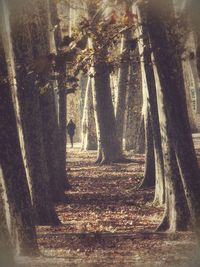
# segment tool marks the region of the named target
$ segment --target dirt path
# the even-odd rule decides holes
[[[95,153],[79,152],[78,148],[68,152],[68,172],[70,183],[72,187],[70,191],[66,192],[67,199],[67,203],[56,207],[62,225],[57,227],[38,227],[38,240],[41,251],[43,255],[36,259],[20,259],[20,266],[77,267],[111,267],[124,267],[128,266],[141,267],[167,266],[172,267],[181,266],[200,266],[200,264],[195,263],[195,247],[194,238],[192,233],[179,233],[175,234],[159,233],[154,232],[160,221],[162,216],[162,209],[152,205],[153,197],[153,190],[137,190],[138,186],[142,178],[144,163],[144,159],[142,155],[137,155],[132,158],[136,163],[122,164],[115,164],[111,166],[104,166],[100,167],[93,164],[95,157]]]

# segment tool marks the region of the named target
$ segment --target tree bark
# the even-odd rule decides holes
[[[66,159],[67,137],[66,129],[67,115],[67,98],[65,89],[66,87],[66,82],[67,66],[65,61],[57,63],[56,66],[56,70],[59,74],[57,79],[58,83],[58,122],[60,134],[59,140],[60,148],[60,174],[63,178],[66,189],[71,187],[70,186],[67,179],[66,172]],[[56,51],[58,57],[61,57],[62,55],[60,51],[62,39],[61,32],[60,20],[58,14],[57,6],[57,2],[53,0],[49,0],[49,5],[50,19],[49,23],[51,28],[56,28],[52,37],[54,45],[55,46],[51,49]]]
[[[171,1],[162,1],[154,0],[149,3],[148,16],[148,26],[159,77],[163,95],[163,102],[166,108],[165,113],[167,120],[166,128],[169,132],[169,139],[173,147],[181,179],[191,216],[193,224],[197,232],[198,241],[200,241],[200,233],[199,229],[200,221],[200,194],[199,196],[200,183],[199,170],[193,143],[187,110],[185,92],[182,69],[180,56],[177,47],[177,36],[173,35],[176,26],[174,23],[174,15]]]
[[[82,127],[82,149],[85,150],[96,150],[97,148],[97,143],[96,130],[95,121],[93,104],[92,85],[91,79],[89,76],[86,88],[85,97],[85,101],[83,110]]]
[[[143,154],[145,153],[145,134],[144,119],[144,115],[142,112],[140,119],[139,128],[138,132],[139,130],[139,133],[136,140],[136,153]]]
[[[94,31],[94,35],[91,39],[92,44],[94,51],[93,62],[93,66],[94,78],[92,82],[95,117],[97,137],[98,147],[98,154],[96,163],[105,164],[121,161],[123,158],[122,154],[121,145],[117,136],[117,127],[115,119],[114,108],[112,98],[110,83],[110,75],[108,66],[106,62],[106,59],[108,55],[108,50],[104,43],[102,39],[96,38],[95,35],[96,30],[94,25],[93,33]],[[89,18],[93,18],[96,13],[97,4],[92,2],[87,6]],[[102,49],[98,50],[99,45]]]
[[[152,125],[151,116],[150,111],[148,106],[146,106],[146,110],[144,115],[145,135],[145,164],[144,177],[142,182],[140,186],[140,188],[144,188],[153,187],[155,186],[155,174],[156,176],[155,169],[155,165],[154,146],[154,139]]]
[[[36,223],[41,225],[54,224],[58,224],[59,221],[54,209],[50,189],[49,175],[44,147],[44,138],[42,130],[42,123],[41,110],[39,100],[39,92],[35,86],[36,78],[36,73],[27,74],[26,67],[33,63],[34,60],[37,55],[35,47],[37,44],[35,41],[34,37],[38,38],[41,33],[38,24],[38,17],[37,2],[33,4],[31,1],[28,3],[20,0],[16,5],[12,4],[10,7],[10,13],[12,40],[15,62],[17,85],[18,95],[22,125],[25,149],[24,158],[27,176],[29,180],[29,184],[32,202],[34,209]],[[22,14],[26,9],[26,15]],[[32,22],[34,17],[35,21]]]
[[[60,130],[59,125],[57,113],[57,102],[55,96],[56,94],[54,85],[50,78],[52,69],[49,70],[49,71],[41,73],[39,81],[41,87],[48,84],[48,89],[45,93],[40,95],[40,104],[42,116],[43,127],[42,127],[44,138],[44,143],[45,151],[47,158],[47,164],[49,171],[52,196],[54,202],[59,202],[65,199],[64,191],[68,185],[67,181],[65,164],[65,160],[63,160],[63,154],[61,150]],[[49,49],[55,49],[54,39],[54,35],[52,34],[51,23],[50,9],[49,0],[45,1],[38,0],[39,8],[39,12],[41,20],[40,23],[41,35],[41,39],[43,55],[49,55],[50,52],[53,52]],[[48,24],[48,32],[46,27]]]
[[[7,193],[2,191],[4,190],[3,189],[1,185],[1,182],[3,178],[3,175],[1,165],[0,168],[0,266],[5,266],[14,267],[14,256],[14,252],[12,248],[11,241],[6,218],[6,208],[5,206],[7,205],[5,201],[7,201],[6,200],[3,195]]]
[[[199,1],[193,0],[192,0],[190,4],[189,14],[190,16],[190,20],[192,24],[192,28],[194,32],[196,41],[196,59],[198,74],[200,78],[200,24],[199,11],[200,5]]]
[[[19,248],[21,255],[34,255],[38,252],[35,227],[34,226],[32,205],[24,166],[21,151],[17,127],[17,123],[21,124],[20,118],[15,116],[14,105],[14,98],[11,92],[11,85],[8,84],[8,74],[6,58],[3,43],[9,47],[10,43],[5,43],[5,38],[2,42],[2,36],[4,36],[2,28],[1,29],[0,52],[1,62],[4,63],[0,65],[0,76],[4,78],[0,81],[0,165],[2,169],[4,185],[7,193],[13,230],[12,233],[12,237],[15,243]],[[15,84],[12,84],[12,92],[15,93]],[[5,6],[3,6],[3,11],[5,11]],[[14,59],[10,58],[10,62]],[[9,64],[12,66],[13,62]]]
[[[142,92],[142,81],[141,72],[140,59],[138,46],[133,53],[132,57],[130,64],[130,77],[128,86],[127,97],[127,117],[126,121],[125,138],[125,149],[129,151],[129,150],[133,150],[136,151],[137,143],[137,141],[139,137],[140,131],[139,132],[140,127],[140,123],[142,112],[142,99],[143,101]]]
[[[99,130],[99,150],[102,151],[98,154],[102,156],[100,156],[97,161],[100,163],[108,163],[117,162],[122,159],[122,154],[121,147],[118,140],[116,133],[116,124],[115,120],[114,109],[112,101],[110,84],[109,77],[109,73],[106,62],[98,62],[98,59],[94,65],[95,74],[94,77],[94,95],[95,101],[94,106],[96,114],[96,120],[97,118],[96,124],[98,125],[97,129]]]
[[[119,71],[118,91],[117,95],[116,108],[116,123],[117,129],[116,127],[117,133],[118,141],[120,145],[120,149],[123,150],[123,146],[124,128],[125,113],[126,97],[128,85],[129,75],[130,52],[130,48],[129,47],[128,42],[132,37],[132,30],[127,30],[123,35],[122,44],[121,61]]]
[[[164,174],[165,182],[164,180],[165,188],[165,209],[162,221],[157,229],[162,231],[166,230],[171,231],[182,230],[186,230],[188,226],[190,220],[190,216],[186,199],[179,171],[175,154],[170,136],[170,132],[168,126],[168,119],[166,116],[166,107],[164,101],[163,96],[156,67],[154,66],[154,70],[156,83],[157,93],[157,98],[159,115],[159,119],[161,127],[160,128],[162,142],[162,146],[164,169]]]
[[[191,88],[191,82],[195,82],[195,78],[192,72],[190,65],[189,59],[187,59],[185,63],[184,61],[182,64],[183,68],[184,82],[185,86],[186,94],[187,105],[189,118],[190,122],[190,126],[193,133],[197,132],[196,113],[197,102],[195,101],[194,103],[194,98],[193,94],[195,94],[195,97],[197,97],[196,90],[198,90],[198,89],[197,85],[196,87],[197,81],[196,82],[195,87],[192,89]],[[193,90],[193,92],[191,91],[192,90]]]
[[[164,204],[164,172],[163,159],[161,139],[159,119],[158,113],[158,109],[156,93],[156,86],[153,67],[152,63],[151,54],[151,47],[149,39],[149,36],[146,24],[147,24],[146,17],[146,6],[141,4],[139,9],[140,13],[141,22],[143,26],[142,29],[144,49],[143,51],[144,67],[146,77],[147,87],[147,101],[149,106],[151,123],[152,127],[153,141],[153,149],[155,156],[156,161],[152,162],[155,166],[155,171],[156,169],[155,176],[156,185],[155,192],[155,197],[154,201],[160,204]]]

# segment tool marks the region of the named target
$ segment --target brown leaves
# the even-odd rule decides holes
[[[132,13],[132,12],[128,6],[126,6],[124,18],[123,16],[123,24],[128,26],[129,25],[136,24],[138,20],[138,18],[136,14]]]
[[[52,266],[57,267],[78,265],[76,266],[93,266],[100,265],[120,267],[123,266],[182,266],[187,263],[190,266],[189,260],[192,255],[194,247],[193,236],[189,233],[178,233],[175,235],[167,233],[155,233],[154,230],[161,219],[162,209],[153,206],[151,202],[146,201],[147,196],[153,199],[153,190],[137,191],[136,189],[141,180],[143,171],[143,163],[117,164],[110,166],[97,167],[93,163],[95,157],[95,153],[79,152],[70,151],[68,154],[68,165],[70,169],[68,173],[72,187],[71,191],[66,192],[69,203],[58,205],[56,209],[63,224],[56,227],[38,227],[38,240],[41,251],[45,257],[31,260],[31,266]],[[135,155],[133,158],[141,163],[144,155]],[[29,261],[26,267],[30,266]]]

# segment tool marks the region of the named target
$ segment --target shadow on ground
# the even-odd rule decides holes
[[[114,164],[110,166],[98,166],[94,164],[96,152],[80,152],[76,145],[75,149],[68,150],[67,167],[69,180],[72,187],[66,193],[67,203],[56,206],[56,210],[63,225],[55,227],[38,227],[37,231],[38,237],[38,241],[41,252],[41,257],[32,259],[24,258],[18,259],[19,266],[28,267],[65,267],[111,267],[124,267],[128,266],[141,267],[158,267],[156,266],[179,267],[200,266],[199,262],[197,258],[195,239],[192,232],[171,234],[172,233],[155,233],[155,230],[162,218],[163,209],[153,205],[153,189],[145,190],[137,190],[142,178],[144,167],[144,155],[128,155],[134,162],[121,164]]]

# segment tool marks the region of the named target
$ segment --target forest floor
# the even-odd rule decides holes
[[[153,205],[153,189],[145,190],[139,190],[138,187],[142,179],[144,166],[144,155],[126,155],[135,162],[120,164],[114,164],[110,166],[98,166],[94,164],[96,152],[80,152],[80,148],[76,147],[68,150],[68,175],[71,186],[71,190],[66,192],[67,203],[61,205],[57,205],[56,209],[62,224],[55,227],[38,227],[37,230],[39,247],[41,252],[41,256],[33,259],[27,258],[20,258],[18,261],[20,267],[90,267],[124,267],[128,266],[139,267],[155,267],[159,266],[176,267],[196,267],[200,266],[196,251],[197,250],[193,233],[191,232],[179,232],[175,234],[169,233],[159,233],[155,231],[161,220],[163,212],[162,208]],[[196,136],[195,142],[198,152],[200,151],[200,137]]]

